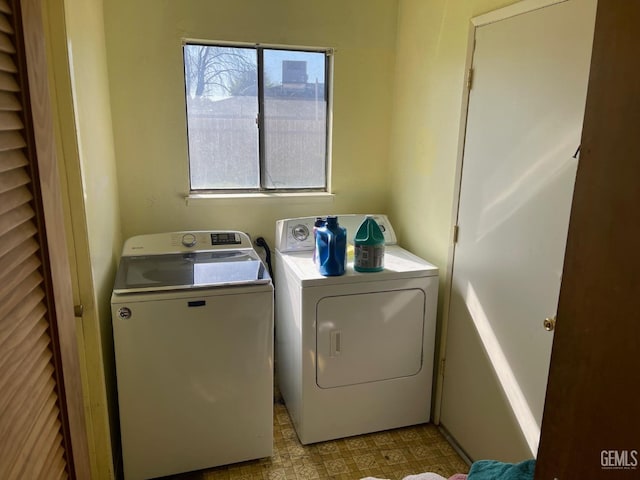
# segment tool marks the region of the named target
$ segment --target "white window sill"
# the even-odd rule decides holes
[[[336,194],[325,192],[307,192],[285,193],[280,192],[278,193],[235,193],[213,194],[203,194],[191,193],[185,197],[186,205],[200,205],[208,203],[227,204],[250,203],[260,203],[285,202],[289,204],[304,204],[309,203],[316,204],[320,202],[332,203]]]

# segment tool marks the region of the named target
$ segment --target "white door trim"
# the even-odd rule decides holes
[[[478,27],[499,21],[550,6],[556,4],[565,2],[569,0],[524,0],[485,14],[472,18],[471,23],[474,27]]]

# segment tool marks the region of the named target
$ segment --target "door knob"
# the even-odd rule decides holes
[[[555,328],[556,322],[556,318],[554,315],[553,317],[549,317],[545,318],[543,322],[543,326],[546,331],[553,331]]]

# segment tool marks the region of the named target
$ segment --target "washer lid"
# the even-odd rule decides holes
[[[113,293],[128,293],[201,288],[251,284],[264,284],[272,281],[254,250],[227,250],[159,255],[127,256],[121,257]]]

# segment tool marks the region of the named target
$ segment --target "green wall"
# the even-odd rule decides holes
[[[111,0],[105,3],[105,26],[120,201],[122,207],[122,230],[125,238],[136,234],[187,229],[237,229],[273,240],[276,219],[323,213],[386,212],[389,200],[388,159],[391,119],[396,30],[397,0],[332,0],[320,2],[244,0],[229,2],[205,0],[166,1],[148,0]],[[332,196],[211,199],[184,202],[188,191],[188,168],[184,97],[184,84],[181,46],[183,38],[216,41],[231,41],[335,48],[333,81],[334,89],[332,165]]]
[[[448,261],[451,241],[456,167],[458,159],[459,138],[470,18],[515,2],[510,0],[399,0],[397,46],[390,158],[391,172],[390,213],[400,239],[404,246],[441,267],[442,281]]]

